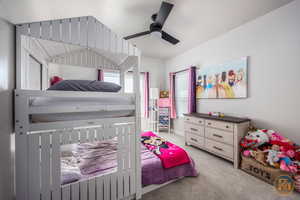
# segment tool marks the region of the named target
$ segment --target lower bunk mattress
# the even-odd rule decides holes
[[[91,177],[111,173],[117,170],[117,139],[111,139],[95,143],[90,143],[78,144],[62,148],[61,170],[62,168],[61,180],[62,184],[66,184]],[[160,159],[155,154],[150,151],[142,144],[141,145],[142,180],[142,185],[145,186],[153,184],[162,184],[180,177],[197,176],[197,170],[196,172],[194,161],[190,158],[191,162],[171,168],[164,168]]]

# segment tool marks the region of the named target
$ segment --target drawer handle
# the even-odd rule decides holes
[[[199,123],[202,123],[202,121],[199,121]]]
[[[214,137],[223,138],[223,136],[215,134],[213,134]]]
[[[229,128],[228,124],[227,126],[226,124],[226,128]]]
[[[223,151],[223,149],[215,146],[213,146],[213,148],[219,150],[219,151]]]
[[[188,118],[185,120],[189,121],[191,119]]]
[[[210,121],[208,124],[209,125],[211,125]]]
[[[198,129],[192,128],[189,129],[193,131],[198,131]]]
[[[194,138],[189,138],[193,141],[198,142],[198,140]]]

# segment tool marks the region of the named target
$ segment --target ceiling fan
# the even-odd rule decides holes
[[[124,37],[125,41],[126,40],[142,36],[147,35],[149,34],[154,35],[167,41],[174,45],[175,45],[180,41],[162,30],[163,26],[171,11],[174,5],[170,3],[166,2],[163,1],[160,8],[159,12],[152,15],[151,18],[153,22],[150,26],[148,31],[141,32],[139,33]]]

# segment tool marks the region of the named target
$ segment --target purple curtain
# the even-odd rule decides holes
[[[196,67],[190,67],[188,71],[189,84],[188,87],[188,112],[191,113],[196,112]]]
[[[170,73],[169,76],[169,96],[170,112],[170,118],[173,119],[177,117],[176,113],[175,98],[175,73]]]
[[[144,116],[145,118],[149,118],[149,72],[145,72],[144,75]]]
[[[97,72],[98,70],[98,79],[96,80],[100,81],[104,81],[104,73],[102,69],[98,69]]]

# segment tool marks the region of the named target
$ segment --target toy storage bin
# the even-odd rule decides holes
[[[290,173],[282,171],[282,170],[267,166],[265,166],[255,160],[251,158],[246,157],[242,155],[241,164],[241,169],[246,172],[268,183],[274,185],[274,183],[276,179],[278,176],[287,175],[288,175],[292,177],[294,176]]]

